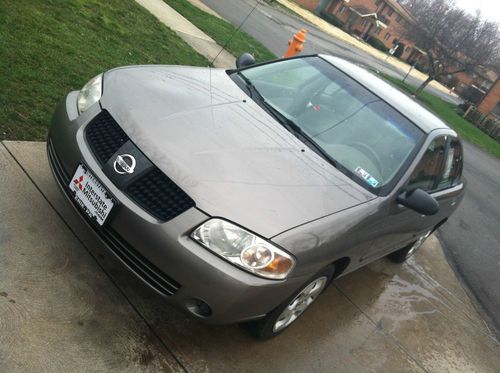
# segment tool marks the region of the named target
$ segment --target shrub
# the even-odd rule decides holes
[[[479,111],[476,107],[472,106],[467,112],[467,116],[465,118],[475,126],[494,139],[500,142],[500,121],[496,119],[490,118],[485,115]]]
[[[416,69],[421,72],[426,73],[428,72],[428,68],[425,66],[418,63],[415,65],[415,69]]]
[[[375,48],[385,53],[386,52],[389,50],[382,41],[374,37],[370,36],[366,42]]]
[[[323,12],[320,13],[320,17],[323,18],[323,19],[336,27],[341,28],[344,26],[344,22],[343,22],[335,16],[333,14],[329,13],[323,11]]]

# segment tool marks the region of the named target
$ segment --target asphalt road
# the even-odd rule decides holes
[[[278,56],[283,55],[288,46],[288,39],[301,28],[306,28],[308,32],[303,54],[321,53],[339,56],[360,65],[371,68],[392,76],[402,79],[409,70],[401,70],[375,57],[368,53],[342,41],[336,39],[300,18],[287,12],[261,2],[244,23],[241,29],[255,38]],[[256,5],[256,0],[201,0],[207,5],[238,27]],[[444,93],[430,86],[425,90],[438,96],[447,101],[457,104],[461,101],[453,96]],[[421,83],[419,79],[409,76],[406,81],[415,86]]]
[[[468,181],[468,189],[463,202],[456,214],[440,230],[439,235],[448,257],[463,281],[482,306],[484,312],[492,325],[500,331],[500,173],[499,160],[471,145],[465,144],[465,177]],[[402,72],[366,53],[331,37],[297,17],[285,14],[281,11],[266,5],[259,5],[242,26],[242,30],[250,34],[278,55],[283,54],[290,36],[300,28],[307,27],[309,32],[303,53],[327,53],[339,56],[394,76],[402,77],[407,72]],[[253,8],[255,0],[202,0],[209,6],[234,24],[238,26]],[[456,101],[453,97],[444,94],[428,86],[428,91],[450,101]],[[416,85],[418,81],[413,78],[409,82]]]
[[[461,205],[447,223],[440,228],[438,235],[448,257],[460,277],[472,294],[482,306],[490,322],[496,329],[498,336],[500,329],[500,166],[499,160],[472,145],[464,143],[465,160],[464,175],[467,182],[467,192]]]

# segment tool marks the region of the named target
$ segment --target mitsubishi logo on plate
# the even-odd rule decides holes
[[[77,185],[78,188],[82,191],[83,191],[83,184],[84,176],[82,175],[80,176],[73,181],[75,185]]]
[[[134,171],[136,165],[136,161],[134,157],[132,155],[128,154],[124,154],[122,155],[118,155],[115,160],[113,166],[115,171],[119,174],[132,174]]]

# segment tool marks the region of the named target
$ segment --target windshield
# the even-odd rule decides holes
[[[317,57],[286,60],[250,68],[242,71],[243,78],[258,92],[260,97],[252,97],[256,100],[260,99],[301,130],[311,140],[315,142],[339,169],[369,189],[376,190],[388,185],[412,154],[424,135],[419,128],[375,95],[329,63]]]

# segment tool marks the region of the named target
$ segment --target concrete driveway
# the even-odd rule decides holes
[[[377,372],[396,371],[459,371],[496,372],[500,363],[500,345],[489,331],[460,285],[444,258],[438,241],[432,236],[420,252],[406,264],[396,265],[382,259],[337,281],[301,319],[279,338],[265,342],[256,342],[237,326],[206,326],[172,308],[128,274],[94,237],[63,198],[52,179],[46,159],[44,143],[4,142],[0,150],[0,372],[38,371],[293,371]]]

